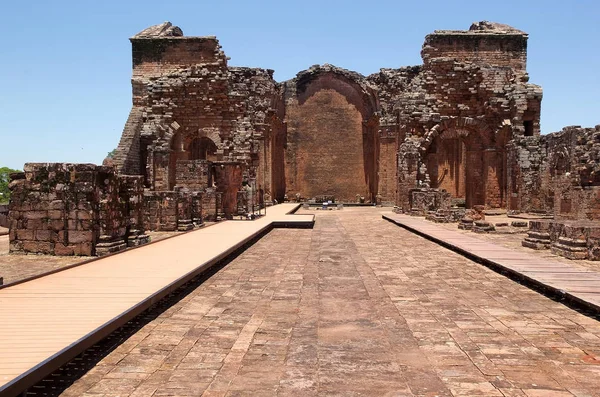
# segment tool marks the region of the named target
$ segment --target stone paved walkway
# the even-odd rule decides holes
[[[275,230],[126,341],[62,394],[66,396],[357,396],[600,396],[600,323],[544,297],[454,253],[381,219],[379,210],[346,208],[342,211],[318,211],[315,230]]]

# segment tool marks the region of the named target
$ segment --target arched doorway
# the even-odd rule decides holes
[[[332,197],[339,202],[353,202],[361,198],[368,202],[373,202],[377,193],[378,139],[377,98],[362,76],[327,65],[314,70],[299,73],[297,78],[287,83],[287,90],[285,120],[287,124],[287,134],[285,156],[285,174],[286,194],[290,197],[299,196],[307,200],[313,198]]]
[[[182,133],[176,133],[171,140],[169,159],[169,190],[173,190],[177,185],[192,187],[200,185],[205,185],[210,182],[211,177],[209,166],[203,163],[217,160],[217,147],[214,141],[207,137],[202,136],[200,137]],[[185,165],[186,172],[178,172],[178,165]],[[207,178],[209,182],[205,182]]]
[[[195,138],[190,142],[188,147],[189,157],[190,160],[202,160],[215,161],[216,159],[217,146],[210,138],[206,137],[198,137],[200,138]]]
[[[491,132],[483,123],[470,119],[451,119],[435,127],[427,134],[424,140],[424,161],[429,175],[431,188],[445,189],[456,199],[464,199],[466,208],[471,208],[475,205],[484,205],[488,207],[499,207],[501,202],[501,184],[502,175],[498,175],[502,167],[502,154],[497,153]]]

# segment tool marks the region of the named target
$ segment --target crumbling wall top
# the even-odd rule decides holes
[[[484,32],[489,33],[491,32],[504,33],[527,34],[520,30],[508,25],[494,22],[486,21],[481,21],[479,22],[475,22],[470,26],[469,31],[474,32]]]
[[[484,21],[478,21],[480,22],[475,22],[470,26],[469,30],[436,30],[430,35],[460,35],[464,36],[473,35],[479,36],[490,35],[509,35],[527,36],[529,35],[525,32],[508,25],[494,22]]]
[[[434,59],[441,59],[454,60],[458,62],[476,63],[487,67],[508,67],[519,73],[524,73],[526,69],[527,47],[528,34],[512,27],[502,24],[483,21],[472,24],[470,30],[437,30],[426,36],[421,53],[426,68]]]
[[[200,64],[217,63],[226,67],[226,58],[216,37],[212,36],[184,36],[182,30],[168,22],[147,28],[130,38],[132,45],[132,53],[134,73],[134,78],[139,77],[149,78],[171,72],[180,67],[187,67]]]
[[[167,37],[179,37],[183,36],[183,31],[177,26],[173,26],[172,23],[167,21],[163,23],[149,27],[143,30],[132,37],[132,39],[148,38]]]

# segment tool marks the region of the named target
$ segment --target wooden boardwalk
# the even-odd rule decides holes
[[[297,208],[298,204],[280,204],[267,209],[267,215],[254,221],[228,221],[107,257],[15,285],[0,289],[0,396],[16,396],[131,319],[186,282],[274,227],[313,227],[314,215],[288,215]]]
[[[383,218],[451,249],[495,269],[527,282],[596,312],[600,312],[600,273],[578,266],[575,260],[572,265],[539,257],[507,248],[438,226],[434,223],[412,216],[391,213],[383,215]]]

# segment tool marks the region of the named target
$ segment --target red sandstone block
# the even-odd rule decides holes
[[[51,210],[49,211],[48,212],[48,218],[51,220],[55,220],[62,219],[64,215],[63,211],[59,210]]]
[[[9,218],[13,220],[16,220],[21,219],[22,213],[19,211],[15,210],[11,210],[10,212],[9,210]]]
[[[77,218],[77,219],[82,220],[88,220],[92,219],[93,215],[93,213],[92,211],[84,210],[79,210],[76,212]]]
[[[92,242],[93,238],[93,232],[91,231],[69,231],[68,236],[68,242],[71,243],[81,243]]]
[[[55,201],[51,201],[49,205],[49,209],[54,210],[63,210],[65,207],[65,205],[63,201],[61,200],[53,200]]]
[[[64,256],[70,256],[74,255],[74,246],[70,245],[65,246],[64,244],[60,243],[59,243],[55,245],[54,249],[54,253],[55,255]]]
[[[34,240],[35,231],[34,230],[24,229],[17,229],[16,232],[16,238],[20,240]]]
[[[50,230],[36,230],[35,235],[35,239],[38,241],[42,241],[53,242],[57,241],[59,235],[55,232]]]
[[[29,211],[24,214],[26,219],[33,220],[43,219],[48,217],[48,215],[47,211]]]
[[[53,250],[53,243],[49,242],[35,241],[23,241],[23,250],[27,252],[36,253],[48,254],[52,254]]]
[[[39,202],[32,204],[32,209],[38,211],[46,211],[49,209],[49,205],[48,201],[42,201],[40,202]]]
[[[93,248],[92,243],[81,243],[74,245],[74,255],[83,256],[92,256],[92,254]]]
[[[54,220],[50,220],[48,224],[48,226],[50,230],[59,231],[63,229],[64,227],[64,220],[60,219],[56,219]]]

